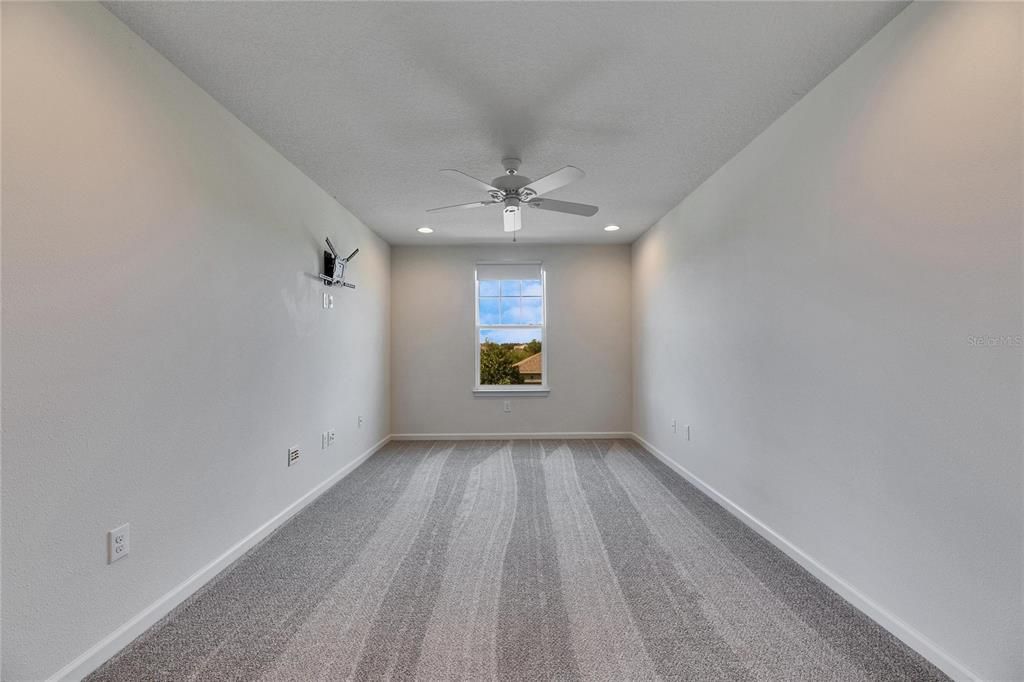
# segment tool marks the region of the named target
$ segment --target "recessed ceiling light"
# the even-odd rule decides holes
[[[604,228],[604,231],[612,232],[617,231],[621,228],[617,225],[609,225]]]
[[[425,226],[417,229],[417,233],[418,232],[422,234],[430,234],[434,232],[432,228]]]

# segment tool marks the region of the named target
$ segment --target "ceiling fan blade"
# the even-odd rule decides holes
[[[443,169],[438,171],[455,179],[471,185],[475,188],[486,192],[501,191],[488,183],[460,171],[453,169]]]
[[[579,203],[569,202],[543,198],[539,198],[529,202],[530,206],[541,209],[589,217],[594,215],[600,210],[596,206]]]
[[[570,165],[532,182],[524,188],[533,192],[536,197],[552,191],[584,177],[585,173],[582,170]]]
[[[518,207],[508,207],[503,211],[504,225],[504,232],[515,232],[522,229],[522,219],[523,211]]]
[[[501,202],[491,201],[483,201],[479,202],[474,202],[428,209],[427,212],[436,212],[453,209],[466,209],[491,205]]]

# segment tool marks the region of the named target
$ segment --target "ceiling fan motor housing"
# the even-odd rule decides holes
[[[517,175],[510,175],[506,174],[495,178],[492,182],[493,186],[507,193],[514,193],[532,182],[530,178],[516,174]]]
[[[509,200],[515,200],[515,205],[518,206],[520,202],[527,202],[535,195],[532,191],[524,188],[532,182],[530,178],[516,174],[508,174],[497,177],[492,181],[492,185],[501,192],[491,192],[492,200],[506,202],[506,207]]]

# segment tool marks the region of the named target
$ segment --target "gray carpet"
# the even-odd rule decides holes
[[[406,442],[387,446],[87,679],[91,680],[339,680],[343,679],[502,680],[939,680],[943,675],[638,446],[625,440]]]

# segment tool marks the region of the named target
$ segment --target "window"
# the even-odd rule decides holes
[[[547,390],[546,358],[543,349],[546,316],[544,272],[541,263],[479,263],[476,270],[476,391],[507,391],[526,392]]]

